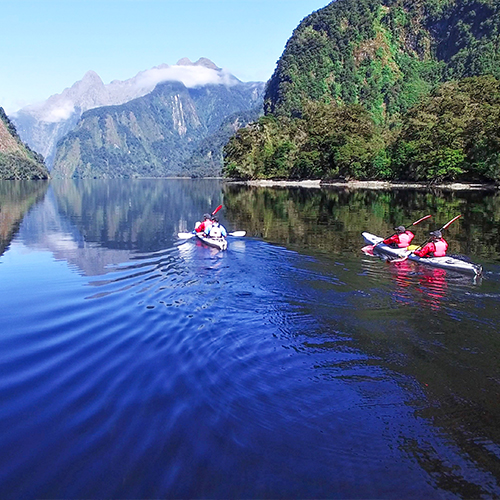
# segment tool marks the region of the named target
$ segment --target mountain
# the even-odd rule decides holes
[[[140,72],[132,78],[124,81],[115,80],[105,85],[95,71],[88,71],[82,79],[59,94],[54,95],[43,102],[25,107],[13,114],[12,119],[22,139],[33,149],[43,155],[50,170],[54,160],[57,142],[75,127],[84,112],[94,108],[123,104],[147,94],[153,90],[157,84],[166,81],[181,81],[188,86],[218,83],[237,84],[237,79],[225,71],[219,68],[210,59],[202,58],[193,63],[185,57],[172,66],[165,64]]]
[[[500,3],[495,0],[417,0],[410,2],[406,0],[338,0],[305,18],[298,26],[289,40],[268,85],[265,100],[265,108],[268,113],[291,115],[299,115],[304,102],[311,100],[347,104],[362,103],[378,121],[403,113],[438,83],[454,79],[490,74],[500,78],[500,51],[498,47],[498,32],[500,28]]]
[[[384,179],[441,180],[466,179],[500,180],[500,167],[492,167],[500,156],[493,122],[480,119],[487,109],[497,116],[497,85],[493,80],[500,79],[500,2],[493,0],[337,0],[306,17],[293,32],[267,86],[264,104],[265,116],[252,126],[239,130],[231,139],[225,149],[225,173],[229,176],[249,178]],[[422,126],[418,138],[414,136],[420,122],[410,117],[423,116],[423,109],[441,110],[457,120],[447,123],[440,119],[439,127],[457,128],[454,132],[434,129],[432,136],[440,140],[431,141]],[[485,134],[494,134],[495,140],[481,141],[490,148],[482,154],[472,153],[471,137],[481,138]],[[423,157],[439,161],[434,170],[419,163]],[[495,96],[488,101],[480,88],[495,91]],[[429,154],[429,148],[446,151],[446,154]],[[465,82],[450,87],[440,88],[450,81]],[[405,162],[410,156],[414,165],[408,170]],[[446,95],[446,105],[440,107],[438,101]],[[404,127],[409,118],[413,120],[413,128]],[[404,141],[397,140],[403,130]],[[422,105],[420,113],[414,110]]]
[[[0,179],[14,179],[18,180],[41,179],[48,179],[49,174],[43,162],[43,158],[23,143],[19,137],[14,126],[0,106]]]
[[[223,164],[223,148],[230,138],[234,135],[236,131],[256,121],[263,113],[262,106],[257,107],[246,111],[237,112],[225,118],[219,128],[213,133],[200,141],[189,158],[183,163],[180,172],[180,176],[199,177],[197,178],[210,177],[220,177]]]
[[[197,150],[203,140],[217,133],[228,116],[241,113],[242,117],[249,110],[262,107],[264,83],[245,83],[226,75],[224,83],[211,83],[190,87],[179,81],[159,83],[151,93],[122,105],[97,108],[84,113],[76,128],[65,136],[59,143],[52,173],[53,177],[101,177],[105,178],[122,177],[160,177],[199,172],[199,163],[191,172],[183,165],[193,155],[200,157]],[[217,171],[219,175],[223,162],[219,160]],[[220,158],[222,147],[221,143],[218,148]]]

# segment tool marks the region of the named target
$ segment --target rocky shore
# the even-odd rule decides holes
[[[379,190],[402,189],[436,189],[450,191],[479,190],[486,190],[491,191],[498,190],[500,187],[494,184],[466,183],[455,182],[449,183],[439,183],[433,184],[429,183],[407,182],[371,181],[337,181],[305,180],[298,181],[272,180],[254,180],[250,181],[228,181],[234,183],[260,187],[293,187],[316,188],[324,188],[331,187],[351,189],[375,189]]]

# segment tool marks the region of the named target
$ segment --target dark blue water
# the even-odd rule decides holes
[[[26,187],[3,199],[0,213],[14,215],[0,222],[4,250],[0,265],[0,498],[490,498],[500,497],[499,257],[491,245],[486,253],[469,255],[486,268],[484,280],[407,263],[391,265],[361,253],[360,225],[365,221],[389,231],[393,212],[390,198],[376,199],[388,211],[368,220],[354,200],[325,208],[323,195],[291,192],[284,197],[290,204],[279,215],[264,209],[258,222],[250,220],[273,194],[245,189],[246,205],[219,181],[117,181],[88,183],[57,183],[32,193]],[[228,252],[218,252],[195,241],[178,241],[176,232],[190,230],[200,215],[221,203],[225,206],[220,215],[228,230],[249,230],[249,237],[230,240]],[[479,235],[491,241],[491,218],[486,225],[458,226],[449,239],[457,247]],[[338,221],[342,211],[350,211],[350,228]],[[373,214],[373,199],[364,210]]]

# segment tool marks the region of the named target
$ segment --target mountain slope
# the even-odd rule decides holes
[[[60,140],[52,173],[56,177],[159,177],[180,174],[185,161],[194,153],[200,142],[208,136],[215,133],[228,115],[251,109],[262,104],[263,84],[238,82],[230,85],[218,84],[189,88],[180,82],[166,82],[157,85],[154,91],[147,95],[120,106],[103,107],[85,112],[76,129]]]
[[[225,148],[225,175],[243,178],[278,178],[355,179],[470,180],[500,181],[500,165],[494,166],[500,152],[495,125],[474,111],[474,106],[497,117],[500,103],[496,98],[497,85],[500,75],[500,1],[491,0],[338,0],[306,17],[293,32],[267,86],[264,107],[266,116],[253,125],[238,131]],[[441,110],[454,119],[450,124],[436,118],[439,123],[431,139],[421,125],[434,126],[424,117],[424,109]],[[470,137],[476,137],[487,149],[480,154],[470,143]],[[490,103],[478,90],[491,88],[496,96]],[[433,158],[440,163],[436,169],[428,164]],[[409,119],[414,125],[412,130],[404,126]],[[464,82],[456,85],[446,86],[449,81]],[[445,97],[447,102],[442,106],[437,102]],[[490,134],[490,140],[482,140],[484,134]],[[425,167],[418,160],[425,157]],[[475,104],[461,106],[462,101]],[[401,132],[405,136],[398,142]],[[460,116],[461,109],[467,116]]]
[[[15,179],[19,180],[26,179],[47,179],[49,175],[41,157],[24,144],[23,144],[18,135],[15,128],[7,116],[2,108],[0,108],[0,179]]]
[[[193,63],[186,58],[171,66],[165,64],[140,72],[132,78],[123,81],[115,80],[106,85],[94,71],[88,71],[82,79],[60,93],[49,97],[46,101],[25,107],[13,115],[12,119],[23,141],[36,151],[43,155],[49,168],[53,166],[57,142],[75,127],[82,114],[88,110],[106,106],[121,105],[151,92],[157,84],[166,81],[182,81],[188,87],[199,85],[218,83],[232,84],[239,82],[236,78],[218,67],[210,60],[203,58]]]
[[[346,104],[363,103],[371,112],[378,122],[397,113],[403,113],[439,82],[490,73],[500,78],[500,53],[498,49],[500,22],[499,14],[500,4],[493,0],[416,0],[411,2],[404,0],[338,0],[305,18],[293,33],[268,85],[265,101],[266,112],[292,116],[300,114],[304,101],[311,100]]]
[[[246,126],[255,121],[263,114],[262,105],[247,111],[237,112],[226,117],[220,126],[216,131],[199,142],[191,156],[184,162],[180,171],[180,176],[200,177],[217,177],[221,176],[223,164],[223,148],[234,133],[241,128]]]

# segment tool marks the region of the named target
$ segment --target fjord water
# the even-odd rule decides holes
[[[125,180],[0,184],[0,498],[491,498],[500,497],[500,262],[500,196],[492,192],[350,191],[336,189],[258,188],[226,184],[216,180]],[[466,255],[486,269],[482,280],[409,262],[393,264],[362,254],[362,230],[386,236],[393,226],[411,222],[430,212],[434,217],[416,228],[417,241],[461,212],[464,217],[446,231],[451,253]],[[227,252],[218,252],[194,240],[178,241],[177,232],[190,230],[196,219],[223,203],[220,218],[229,230],[247,230],[247,238],[231,238]]]

